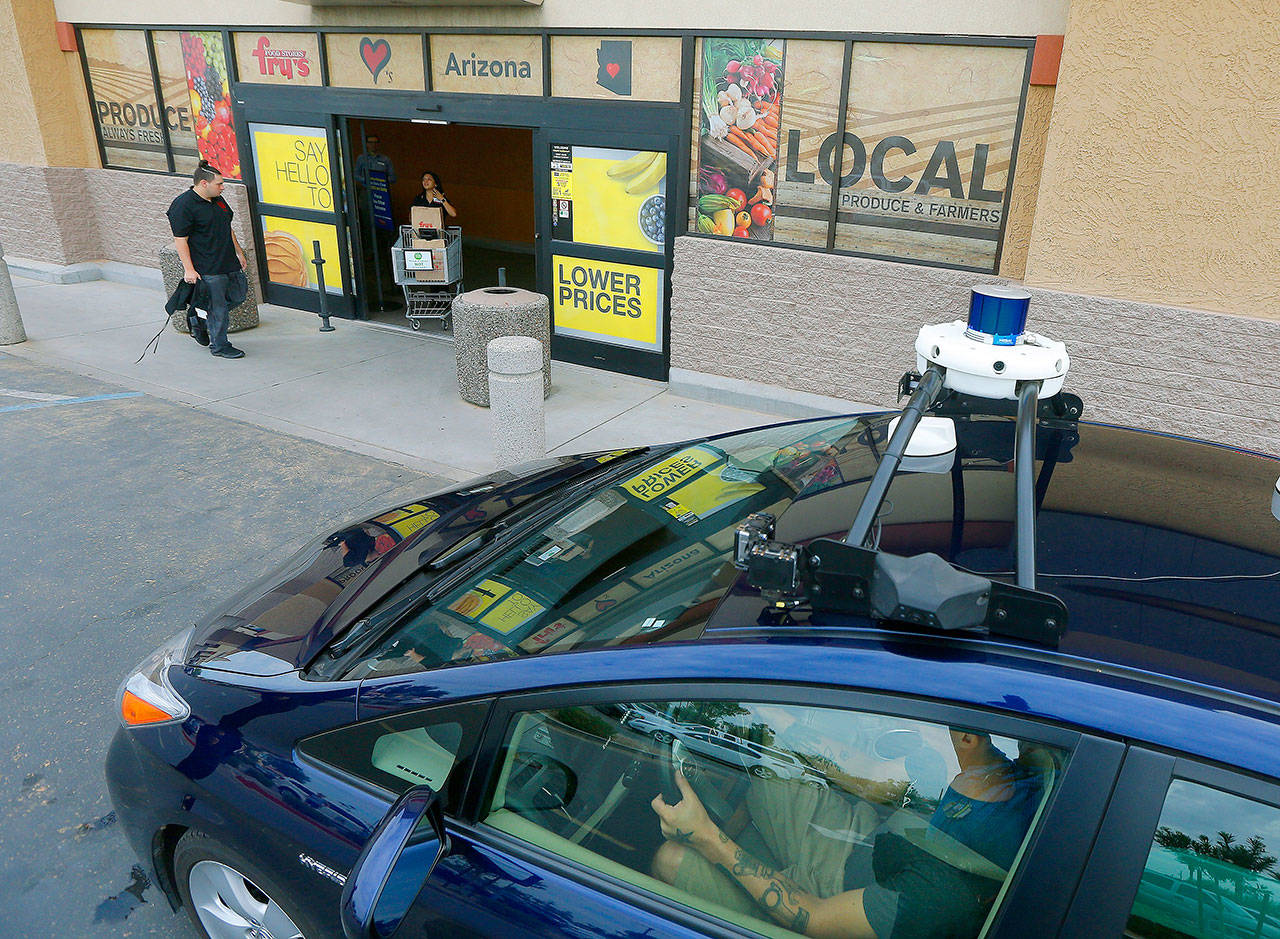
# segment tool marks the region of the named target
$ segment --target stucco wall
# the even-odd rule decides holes
[[[4,88],[3,105],[0,109],[0,160],[37,165],[69,166],[97,164],[88,102],[76,54],[61,52],[56,38],[54,8],[50,0],[0,0],[0,88]]]
[[[1051,121],[1055,90],[1053,86],[1030,86],[1028,90],[1018,147],[1017,162],[1000,260],[999,271],[1001,276],[1020,279],[1024,276],[1039,193],[1046,145]]]
[[[894,407],[898,378],[914,364],[914,338],[921,325],[966,317],[970,286],[998,278],[909,265],[700,238],[677,237],[672,300],[672,366]],[[1066,388],[1084,398],[1086,418],[1199,437],[1280,454],[1280,392],[1274,384],[1253,385],[1253,378],[1280,375],[1280,322],[1035,289],[1029,329],[1066,342],[1073,361]]]
[[[1280,67],[1280,16],[1273,0],[1147,0],[1120,4],[1107,0],[1074,0],[1071,8],[1027,269],[1027,283],[1039,286],[1280,319],[1280,240],[1276,236],[1280,187],[1275,170],[1280,144],[1280,108],[1274,90]]]
[[[109,260],[155,268],[159,267],[158,249],[173,244],[165,212],[172,199],[191,184],[184,178],[117,170],[26,166],[0,162],[0,225],[0,240],[6,255],[62,265],[97,260]],[[235,213],[234,226],[238,240],[253,261],[246,188],[230,183],[222,193]]]
[[[189,0],[132,0],[124,5],[113,0],[57,0],[58,18],[75,23],[100,23],[264,25],[290,24],[365,27],[376,26],[505,26],[621,29],[686,28],[759,30],[764,29],[917,32],[987,35],[1032,35],[1063,32],[1069,0],[910,0],[889,4],[868,0],[833,4],[824,0],[795,0],[784,7],[764,2],[746,3],[730,0],[703,0],[697,3],[668,0],[639,3],[628,0],[602,0],[590,4],[581,0],[546,0],[539,6],[462,6],[433,3],[407,3],[399,8],[390,5],[316,6],[279,0],[227,0],[214,6]]]

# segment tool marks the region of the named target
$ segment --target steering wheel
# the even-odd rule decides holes
[[[734,814],[734,809],[707,778],[703,762],[677,736],[663,734],[670,739],[658,741],[664,746],[660,756],[661,793],[664,800],[669,806],[679,803],[683,797],[676,781],[675,773],[682,773],[699,798],[712,820],[720,827]]]

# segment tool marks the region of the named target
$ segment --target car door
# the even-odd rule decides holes
[[[423,886],[396,936],[433,934],[616,936],[751,935],[798,936],[823,898],[856,894],[870,923],[886,935],[899,928],[930,934],[1010,936],[1057,932],[1085,860],[1123,749],[1119,744],[1051,726],[917,700],[763,684],[716,686],[669,683],[511,695],[497,701],[460,817],[447,823],[452,846]],[[716,865],[677,828],[664,830],[654,796],[674,806],[668,771],[679,740],[656,740],[628,725],[625,717],[637,703],[680,722],[710,726],[720,735],[782,752],[807,767],[809,779],[756,778],[737,767],[685,750],[680,769],[719,832],[734,831],[736,860]],[[1007,797],[960,804],[955,793],[968,777],[955,734],[989,742]],[[988,843],[964,831],[970,809],[989,833]],[[918,886],[922,869],[949,885],[932,894]],[[743,871],[765,872],[747,884]]]
[[[1061,935],[1123,935],[1141,939],[1280,939],[1280,883],[1276,848],[1280,846],[1280,786],[1270,781],[1135,746],[1129,751],[1077,897]]]

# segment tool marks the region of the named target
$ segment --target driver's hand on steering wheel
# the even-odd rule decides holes
[[[720,833],[716,824],[712,821],[702,803],[681,771],[677,770],[674,774],[676,783],[681,793],[681,800],[673,806],[668,804],[660,793],[652,800],[651,806],[660,819],[661,832],[666,839],[696,848],[713,844]]]

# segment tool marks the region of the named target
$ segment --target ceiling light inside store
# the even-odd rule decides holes
[[[415,118],[410,121],[414,123],[427,124],[446,125],[450,123],[444,120],[420,119]]]

